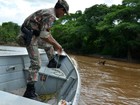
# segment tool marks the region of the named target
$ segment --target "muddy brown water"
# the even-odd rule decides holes
[[[79,105],[140,105],[140,64],[129,63],[120,61],[107,60],[107,59],[91,57],[81,56],[73,55],[69,55],[72,57],[76,60],[80,68],[81,84],[81,92]],[[98,63],[99,61],[103,61],[106,60],[105,65],[103,65]]]

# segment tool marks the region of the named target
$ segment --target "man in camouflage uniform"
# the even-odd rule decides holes
[[[54,63],[57,61],[54,61],[53,57],[54,47],[58,54],[61,54],[62,50],[62,48],[60,44],[53,38],[51,34],[50,29],[51,28],[53,23],[56,19],[56,17],[59,18],[63,16],[64,16],[65,13],[68,14],[69,7],[66,1],[64,0],[58,0],[58,2],[56,3],[54,8],[44,9],[39,10],[35,12],[25,19],[25,20],[21,28],[21,31],[19,36],[18,37],[18,44],[21,46],[26,46],[31,62],[31,64],[29,68],[29,77],[27,81],[27,88],[24,94],[24,97],[31,98],[36,98],[37,96],[35,93],[34,83],[37,81],[37,74],[41,66],[40,56],[39,53],[38,49],[38,45],[42,47],[43,46],[46,52],[49,59],[50,60]],[[61,65],[55,64],[59,66]]]

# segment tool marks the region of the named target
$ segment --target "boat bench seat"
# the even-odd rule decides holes
[[[53,68],[43,67],[39,70],[39,74],[41,74],[53,77],[66,80],[66,76],[63,71],[59,68]]]
[[[41,67],[40,71],[39,69],[39,74],[50,76],[56,78],[67,80],[65,79],[67,78],[64,72],[59,68],[50,68],[43,66],[45,67]],[[28,68],[23,69],[26,71],[27,71],[30,69]]]
[[[20,96],[6,92],[2,91],[0,91],[0,98],[1,96],[0,101],[0,105],[49,105],[51,104],[44,103],[30,99]]]

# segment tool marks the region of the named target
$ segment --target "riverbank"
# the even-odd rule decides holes
[[[4,43],[5,42],[0,42],[0,45],[7,46],[20,46],[18,44],[14,42]]]

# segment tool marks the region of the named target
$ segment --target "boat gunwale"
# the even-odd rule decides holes
[[[27,51],[25,47],[15,46],[1,46],[0,44],[0,57],[4,57],[17,56],[24,56],[28,55]],[[43,49],[39,49],[39,52],[41,55],[46,53],[45,52]],[[11,48],[12,50],[10,50]],[[13,50],[13,49],[14,49],[15,50]],[[22,53],[22,51],[23,51],[23,52]]]
[[[78,104],[80,97],[81,83],[80,75],[78,69],[79,68],[74,65],[72,60],[68,54],[66,54],[68,58],[73,65],[75,69],[77,76],[77,82],[78,80],[77,84],[78,82],[76,91],[72,105],[78,105]]]

